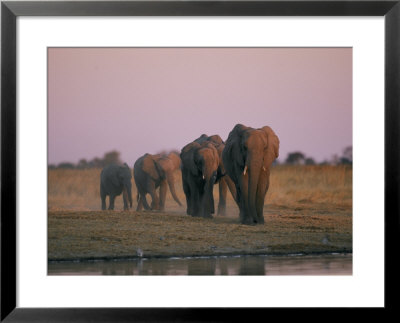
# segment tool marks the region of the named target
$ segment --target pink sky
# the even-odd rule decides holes
[[[329,159],[335,154],[341,154],[344,148],[352,144],[352,48],[346,48],[51,48],[48,52],[48,70],[49,164],[55,164],[65,161],[77,163],[82,158],[89,160],[112,150],[119,150],[122,160],[132,167],[135,160],[145,153],[156,153],[165,149],[180,149],[203,133],[210,135],[218,134],[225,140],[235,124],[239,123],[256,128],[268,125],[274,130],[280,139],[280,161],[284,161],[289,152],[300,151],[318,161]]]

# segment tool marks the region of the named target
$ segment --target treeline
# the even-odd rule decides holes
[[[352,165],[352,146],[349,146],[344,149],[340,155],[335,154],[329,159],[318,163],[312,158],[299,151],[289,153],[283,163],[278,160],[274,162],[275,165],[279,164],[284,165],[339,165],[343,164]],[[101,168],[112,163],[119,164],[123,162],[120,159],[120,153],[117,151],[112,151],[104,154],[105,155],[101,158],[96,157],[91,160],[82,159],[76,164],[69,162],[63,162],[56,165],[52,164],[48,165],[49,169],[54,169],[58,168],[65,169],[78,169]],[[181,153],[177,150],[163,150],[158,152],[158,154],[167,155],[171,152],[174,152],[179,155]]]
[[[352,146],[347,146],[349,147],[344,148],[341,155],[336,154],[331,157],[331,159],[322,161],[323,162],[318,163],[311,157],[307,156],[301,152],[298,151],[289,153],[286,158],[284,162],[279,164],[295,165],[318,165],[316,164],[323,165],[352,165],[353,160],[352,151]]]
[[[63,162],[56,165],[52,164],[48,165],[49,169],[61,168],[64,169],[79,169],[98,168],[102,168],[107,165],[115,163],[120,164],[121,162],[120,157],[120,153],[117,151],[112,151],[104,154],[103,158],[96,157],[91,160],[81,159],[79,162],[75,164],[71,162]]]
[[[102,168],[110,164],[122,164],[120,157],[120,152],[113,150],[115,151],[106,152],[102,158],[96,157],[91,160],[81,159],[78,163],[66,162],[62,162],[58,164],[51,164],[47,167],[50,169],[54,169],[58,168],[63,169],[81,169],[98,168]],[[176,152],[179,156],[180,152],[177,150],[163,150],[157,153],[165,156],[172,152]]]

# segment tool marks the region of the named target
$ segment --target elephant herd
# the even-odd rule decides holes
[[[219,187],[219,200],[217,214],[225,216],[227,191],[229,190],[240,210],[240,222],[244,224],[253,224],[264,223],[263,211],[265,196],[269,186],[270,168],[273,162],[279,155],[279,139],[272,129],[268,126],[256,129],[238,123],[230,132],[225,143],[219,135],[208,136],[204,134],[183,147],[179,156],[173,152],[168,155],[156,155],[146,154],[136,160],[133,169],[133,173],[137,190],[137,210],[145,209],[164,210],[167,186],[177,204],[182,205],[176,193],[174,185],[174,172],[180,168],[182,173],[182,183],[187,205],[186,213],[192,216],[210,218],[215,212],[214,205],[213,186],[218,183]],[[123,194],[124,210],[132,206],[132,195],[131,172],[128,165],[108,165],[101,171],[100,190],[103,211],[106,207],[105,199],[108,194],[110,200],[109,209],[114,209],[114,200],[117,195]],[[146,199],[147,193],[152,197],[151,206]]]

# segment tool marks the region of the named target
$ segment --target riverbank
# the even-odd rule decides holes
[[[278,255],[299,254],[352,253],[352,215],[344,208],[297,208],[292,210],[277,206],[270,206],[265,217],[265,224],[253,226],[242,225],[237,218],[217,216],[212,219],[194,218],[186,215],[182,212],[169,213],[165,212],[105,211],[49,211],[48,220],[48,261],[73,261],[146,258],[247,255]]]

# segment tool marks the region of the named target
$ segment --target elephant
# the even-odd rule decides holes
[[[272,129],[268,125],[258,129],[245,126],[241,124],[237,124],[229,134],[225,147],[222,153],[223,163],[228,174],[236,186],[236,199],[239,206],[241,223],[246,224],[253,224],[264,223],[263,211],[265,196],[269,187],[270,168],[273,162],[279,155],[279,147],[280,143],[279,139]]]
[[[132,206],[132,188],[131,177],[132,179],[131,171],[128,165],[125,163],[122,165],[112,164],[105,166],[101,173],[100,178],[100,194],[102,207],[102,211],[106,209],[106,196],[109,196],[109,210],[114,210],[114,205],[115,197],[123,193],[124,210],[128,210],[128,201],[131,208]]]
[[[182,161],[182,167],[181,165],[183,189],[186,197],[187,205],[187,214],[197,217],[200,216],[208,218],[211,218],[214,211],[213,186],[217,181],[217,177],[221,176],[218,172],[219,157],[216,149],[212,143],[206,141],[201,144],[195,141],[182,148],[180,156]]]
[[[208,142],[212,143],[218,151],[219,159],[219,168],[218,172],[221,176],[219,182],[219,198],[218,209],[217,214],[222,216],[226,215],[226,206],[227,190],[228,186],[233,197],[236,202],[236,190],[235,186],[233,182],[229,176],[225,176],[226,172],[222,160],[222,152],[225,146],[225,143],[219,135],[206,136],[208,135],[203,134],[193,142],[199,143]]]
[[[226,205],[227,183],[224,178],[224,171],[221,156],[224,144],[219,135],[208,136],[204,134],[197,139],[183,147],[181,151],[181,155],[182,164],[181,168],[182,174],[182,182],[187,204],[187,215],[200,216],[210,218],[215,212],[214,205],[213,188],[214,184],[219,183],[219,197],[218,214],[225,215],[226,209]],[[231,180],[229,188],[235,198],[235,186]]]
[[[183,206],[176,194],[174,183],[174,172],[180,168],[181,161],[179,157],[176,153],[172,152],[167,155],[163,155],[159,154],[153,155],[147,153],[136,160],[134,167],[134,177],[138,193],[137,198],[138,202],[137,211],[141,210],[143,207],[147,210],[152,209],[161,211],[165,209],[165,204],[167,188],[167,184],[169,186],[172,196],[179,206]],[[151,208],[146,199],[146,194],[150,194],[152,199]],[[159,186],[159,198],[157,195],[156,191]]]

